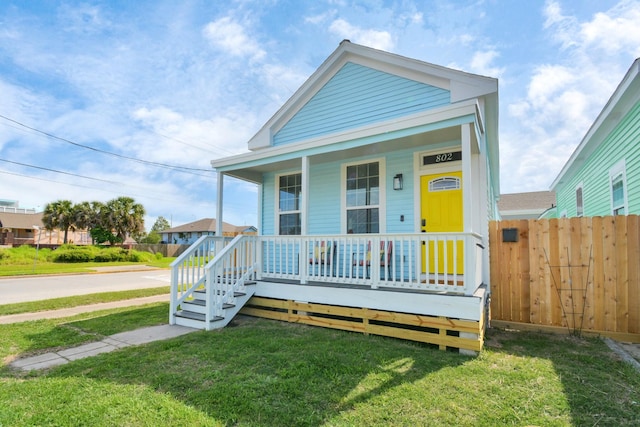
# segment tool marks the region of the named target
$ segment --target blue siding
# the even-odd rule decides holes
[[[341,184],[340,180],[341,172],[341,164],[336,162],[313,165],[310,168],[310,188],[309,211],[309,234],[336,234],[340,232],[340,206]]]
[[[414,192],[413,150],[391,152],[387,157],[386,169],[387,173],[386,182],[386,190],[387,200],[386,207],[387,233],[413,233],[416,229],[415,225],[413,196]],[[393,190],[393,177],[399,173],[403,173],[403,190]],[[404,221],[401,221],[401,215],[404,215]]]
[[[352,63],[347,63],[315,95],[273,138],[273,146],[281,145],[359,127],[364,125],[400,117],[450,104],[450,93],[446,90]]]
[[[264,175],[262,203],[262,228],[261,230],[263,235],[274,235],[275,207],[275,202],[274,198],[275,190],[275,173],[268,173]]]
[[[345,162],[366,162],[378,157],[349,158],[345,161],[337,161],[310,165],[309,235],[328,234],[339,234],[341,230],[341,204],[342,188],[341,175],[342,167]],[[413,151],[408,149],[391,153],[385,157],[386,173],[384,180],[386,195],[386,220],[388,233],[398,233],[415,232],[415,225],[413,198]],[[264,235],[273,235],[278,233],[274,228],[275,220],[275,173],[264,174],[263,193],[262,228]],[[393,191],[393,176],[398,173],[403,173],[404,187],[402,191]],[[404,215],[404,221],[400,221],[400,215]]]

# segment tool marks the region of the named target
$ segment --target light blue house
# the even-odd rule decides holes
[[[442,67],[343,41],[320,67],[247,144],[251,152],[211,162],[217,172],[218,220],[224,218],[224,180],[239,179],[253,183],[259,188],[258,236],[244,236],[227,243],[202,240],[174,264],[171,322],[208,329],[223,326],[252,295],[243,313],[278,319],[429,342],[444,346],[478,351],[482,345],[489,286],[488,221],[497,217],[498,173],[498,80]],[[215,258],[194,275],[198,260],[215,251]],[[200,297],[196,288],[205,286]]]
[[[636,59],[611,97],[551,186],[557,195],[556,216],[562,217],[640,214],[640,59]]]

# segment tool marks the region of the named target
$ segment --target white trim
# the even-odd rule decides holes
[[[347,210],[346,199],[346,170],[348,166],[358,165],[368,163],[379,163],[379,203],[378,207],[379,213],[379,234],[386,233],[386,160],[383,156],[382,158],[362,159],[355,161],[346,162],[341,164],[340,203],[340,226],[341,234],[347,234],[347,221],[346,214]]]
[[[224,174],[220,172],[217,175],[217,195],[216,218],[216,236],[220,237],[223,236],[223,198],[224,178]]]
[[[286,211],[282,212],[280,210],[279,195],[280,191],[279,182],[279,178],[283,176],[287,176],[299,174],[302,175],[302,170],[296,170],[280,173],[275,175],[274,182],[274,230],[273,235],[279,236],[280,234],[279,221],[281,213],[291,214],[294,213],[299,213],[301,216],[301,222],[302,220],[302,210]],[[300,185],[303,185],[302,181]],[[302,206],[299,207],[302,208]],[[302,222],[301,225],[302,228]]]
[[[324,84],[337,73],[346,62],[356,63],[414,80],[429,84],[449,90],[452,103],[465,99],[469,99],[498,93],[498,79],[472,74],[421,61],[343,41],[338,47],[297,90],[289,99],[269,120],[248,143],[249,149],[256,149],[265,148],[271,145],[271,137],[279,127],[304,106],[306,101],[316,94]]]
[[[462,169],[462,160],[437,164],[423,165],[423,157],[426,155],[431,155],[449,152],[458,149],[462,150],[461,144],[450,147],[427,150],[423,150],[414,152],[414,218],[416,218],[414,232],[418,233],[421,232],[421,180],[422,176],[439,174],[453,172],[460,172]],[[464,180],[462,184],[464,187]]]
[[[242,163],[261,160],[311,149],[317,149],[321,147],[346,141],[356,140],[374,136],[387,134],[398,131],[403,131],[452,119],[458,119],[470,115],[477,119],[476,99],[457,103],[407,116],[344,131],[329,135],[325,135],[298,142],[275,146],[270,146],[266,148],[246,153],[214,160],[210,162],[213,168],[222,169]]]
[[[610,202],[611,214],[615,216],[615,210],[619,209],[620,207],[624,208],[624,215],[628,214],[628,201],[627,190],[626,167],[626,163],[624,158],[615,163],[610,169],[609,172],[609,188]],[[622,206],[614,207],[613,192],[613,186],[614,182],[619,176],[622,180],[623,188],[623,202]]]
[[[310,164],[308,156],[303,156],[301,160],[302,163],[301,168],[301,198],[300,202],[301,218],[301,235],[308,235],[309,215],[309,182]]]

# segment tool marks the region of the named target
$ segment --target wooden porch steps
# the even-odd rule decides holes
[[[207,326],[206,317],[206,302],[205,298],[206,294],[204,290],[198,290],[193,293],[194,299],[184,302],[181,306],[181,310],[177,311],[175,315],[176,324],[197,329],[204,329],[208,330],[221,328],[227,325],[252,296],[255,292],[255,282],[245,283],[246,292],[233,292],[236,299],[236,304],[231,304],[225,303],[223,306],[223,316],[215,316]]]

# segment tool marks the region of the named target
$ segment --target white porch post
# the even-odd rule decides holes
[[[263,252],[262,248],[263,240],[261,239],[263,227],[262,205],[263,201],[263,184],[257,184],[257,197],[258,201],[257,206],[258,206],[257,219],[257,234],[258,236],[255,243],[256,247],[256,265],[257,263],[256,277],[257,281],[262,279],[262,269],[263,263],[262,256]]]
[[[302,239],[300,242],[299,265],[300,275],[300,284],[307,284],[307,270],[308,266],[306,260],[306,256],[308,252],[306,236],[308,235],[309,191],[309,156],[303,156],[301,160],[301,191],[300,209],[301,211],[301,233]]]
[[[216,223],[216,229],[215,233],[216,237],[223,237],[223,188],[224,176],[221,172],[217,172],[217,190]],[[220,244],[216,248],[216,253],[220,251],[224,247],[222,239],[216,239],[217,244]]]
[[[473,230],[473,217],[474,201],[472,178],[473,180],[472,169],[471,130],[471,123],[464,123],[461,127],[462,163],[463,213],[464,232],[468,234],[464,237],[464,270],[465,294],[470,295],[474,292],[475,282],[475,269],[476,265],[475,260],[476,254],[474,240],[470,234]]]

